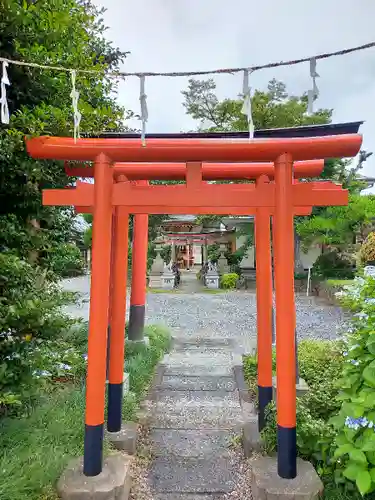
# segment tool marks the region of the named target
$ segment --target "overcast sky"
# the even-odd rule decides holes
[[[103,18],[108,26],[107,37],[123,50],[132,52],[121,69],[125,71],[188,71],[252,65],[311,56],[367,43],[375,40],[375,0],[316,0],[312,2],[297,0],[151,0],[95,0],[96,5],[108,8]],[[317,81],[320,95],[315,107],[334,108],[334,122],[365,120],[361,130],[364,136],[364,148],[374,153],[362,173],[375,175],[375,48],[318,62],[317,69],[320,77]],[[147,132],[175,132],[194,129],[197,125],[183,111],[181,91],[187,87],[187,78],[152,77],[145,80],[149,115]],[[311,87],[308,63],[295,66],[261,71],[252,74],[250,84],[256,88],[265,88],[269,80],[275,77],[285,83],[290,93],[300,95]],[[137,78],[130,78],[119,86],[119,101],[129,109],[139,113],[139,82]],[[219,98],[234,98],[242,91],[242,75],[215,75]],[[132,124],[140,127],[139,122]]]

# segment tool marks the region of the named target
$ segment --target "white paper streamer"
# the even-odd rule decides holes
[[[145,76],[144,75],[140,76],[140,96],[139,98],[140,102],[141,114],[142,130],[141,135],[142,145],[146,147],[145,133],[146,135],[146,124],[148,120],[148,119],[147,96],[145,92]]]
[[[78,109],[79,92],[76,89],[76,72],[77,71],[73,70],[71,72],[72,90],[70,95],[72,99],[73,114],[74,120],[74,141],[76,142],[77,138],[81,137],[80,136],[80,124],[82,116]]]
[[[308,114],[313,114],[313,106],[314,102],[317,98],[319,95],[319,90],[316,84],[316,80],[319,76],[319,75],[316,70],[316,67],[317,63],[316,58],[311,58],[310,61],[310,75],[312,79],[313,87],[312,89],[308,91]]]
[[[6,86],[11,84],[8,77],[7,68],[9,64],[7,61],[3,61],[2,64],[1,93],[0,101],[1,105],[1,122],[4,124],[9,124],[10,120],[9,109],[7,99],[7,90]]]
[[[247,116],[249,132],[249,138],[253,140],[254,134],[254,125],[252,116],[251,95],[251,89],[249,86],[249,74],[253,71],[249,70],[245,70],[243,76],[243,92],[244,100],[242,108],[241,113]]]

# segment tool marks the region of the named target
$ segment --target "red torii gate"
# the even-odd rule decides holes
[[[297,207],[310,208],[315,205],[345,205],[348,199],[347,192],[331,182],[293,183],[293,161],[354,156],[360,149],[362,138],[357,133],[343,136],[258,140],[211,140],[173,139],[169,140],[149,139],[145,148],[139,139],[80,139],[43,137],[27,140],[28,152],[35,158],[94,161],[94,185],[77,182],[76,188],[44,191],[43,202],[47,205],[73,205],[77,207],[93,207],[93,251],[86,402],[84,473],[89,476],[98,475],[102,469],[102,440],[103,436],[107,330],[109,301],[112,215],[114,209],[117,228],[122,218],[125,232],[127,226],[128,214],[173,213],[250,215],[256,213],[256,234],[260,232],[262,217],[270,218],[271,213],[275,220],[275,246],[276,264],[275,270],[278,439],[278,472],[282,478],[294,478],[296,474],[296,413],[295,354],[294,255],[293,217]],[[111,164],[118,161],[149,162],[154,160],[165,162],[186,162],[186,185],[161,186],[157,185],[137,185],[127,182],[112,183],[117,166],[111,169]],[[202,162],[228,161],[247,162],[251,160],[274,163],[274,184],[263,179],[255,184],[236,184],[216,185],[203,183]],[[116,280],[114,281],[111,314],[112,327],[117,312],[122,331],[113,336],[110,351],[110,384],[117,393],[122,390],[124,316],[124,304],[124,283],[116,300]],[[268,386],[272,368],[269,364],[272,342],[262,332],[258,318],[259,358],[259,373],[268,372],[263,382]],[[115,254],[128,240],[116,230]],[[272,292],[265,286],[259,296],[265,297],[268,304]],[[264,232],[256,238],[270,249]],[[114,265],[123,259],[118,251],[113,259]],[[264,311],[264,317],[270,315],[270,309]],[[265,269],[268,264],[264,261],[260,268]]]
[[[138,341],[143,339],[143,334],[145,315],[146,290],[144,280],[147,267],[148,221],[148,215],[142,214],[136,214],[134,218],[132,268],[132,279],[128,331],[128,339]],[[126,179],[145,183],[149,180],[186,180],[186,163],[116,163],[113,167],[114,178],[119,181]],[[205,181],[212,180],[255,179],[262,175],[266,175],[270,179],[274,179],[274,163],[202,163],[202,177]],[[324,160],[311,160],[294,163],[294,179],[306,177],[316,177],[320,175],[324,167]],[[67,161],[64,168],[68,176],[90,178],[94,177],[94,170],[92,166],[75,164],[70,166]],[[81,213],[93,210],[89,207],[76,207],[76,211]],[[300,207],[297,215],[308,215],[311,211],[302,214]],[[260,422],[261,428],[265,418],[261,417]],[[262,409],[259,416],[263,415]],[[265,402],[264,407],[269,403]]]

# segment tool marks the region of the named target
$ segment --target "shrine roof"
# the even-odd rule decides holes
[[[270,129],[263,129],[255,130],[254,134],[254,138],[283,138],[306,137],[327,136],[345,134],[353,134],[358,133],[360,127],[364,121],[358,121],[336,124],[313,125]],[[190,132],[168,133],[146,133],[146,138],[153,139],[179,139],[188,138],[192,139],[207,138],[215,138],[219,139],[232,138],[248,138],[248,131],[237,131],[235,132]],[[109,138],[124,138],[135,139],[141,137],[140,133],[128,132],[104,132],[98,135],[86,135],[86,137]]]

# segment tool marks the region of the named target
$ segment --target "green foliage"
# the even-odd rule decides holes
[[[298,455],[303,458],[314,462],[318,472],[322,476],[328,475],[332,472],[329,463],[329,457],[330,445],[334,437],[333,429],[324,422],[324,420],[314,417],[307,406],[302,399],[297,399],[297,447]],[[277,448],[276,404],[273,401],[266,410],[267,425],[262,432],[262,437],[264,441],[265,450],[269,453],[273,453]]]
[[[375,323],[375,279],[368,277],[364,279],[357,279],[341,293],[341,297],[351,298],[351,307],[357,309],[358,313],[354,317],[351,328],[347,337],[344,355],[346,361],[339,381],[340,391],[338,398],[341,402],[341,409],[330,421],[338,433],[334,444],[334,456],[337,476],[342,481],[349,481],[354,482],[362,495],[375,491],[375,398],[374,394],[375,382],[375,341],[374,337]]]
[[[353,263],[343,256],[339,254],[338,250],[333,249],[320,255],[316,260],[313,266],[312,271],[312,275],[320,279],[334,278],[343,279],[350,279],[354,277],[354,267]]]
[[[33,391],[34,378],[32,374],[35,368],[33,356],[40,342],[57,339],[63,329],[69,326],[73,321],[61,313],[61,307],[73,301],[74,295],[61,292],[58,286],[49,280],[47,271],[39,269],[14,255],[2,253],[0,258],[0,390],[3,411],[8,411],[9,407],[4,401],[4,394],[8,399],[11,394],[17,397],[12,406],[18,406],[21,401],[26,403]]]
[[[224,289],[235,289],[236,287],[237,282],[239,278],[239,275],[235,273],[226,273],[228,274],[223,274],[220,279],[220,287]]]
[[[9,126],[2,126],[0,130],[0,180],[2,188],[0,194],[0,248],[10,249],[22,257],[29,259],[31,254],[34,263],[48,263],[44,254],[62,243],[69,243],[74,239],[72,226],[73,216],[71,210],[41,206],[41,189],[64,187],[72,183],[73,179],[68,179],[64,171],[63,162],[33,160],[26,153],[24,136],[38,134],[72,136],[73,124],[71,101],[71,79],[69,73],[43,70],[14,65],[10,65],[8,70],[11,83],[8,92],[8,100],[11,113],[11,122]],[[0,4],[0,55],[6,58],[31,61],[41,64],[55,65],[98,71],[94,74],[78,74],[76,86],[80,93],[79,108],[82,113],[81,130],[88,133],[123,129],[124,110],[116,105],[113,95],[117,85],[105,76],[104,70],[116,69],[125,56],[102,37],[105,29],[101,20],[101,13],[90,0],[54,0],[48,3],[10,0]]]
[[[85,264],[80,249],[75,244],[67,243],[55,247],[51,247],[43,260],[43,264],[57,275],[61,277],[73,277],[84,273]]]
[[[338,409],[340,404],[337,400],[338,388],[335,382],[340,378],[343,366],[342,347],[341,342],[305,340],[299,343],[298,352],[300,375],[306,382],[309,387],[309,390],[303,399],[304,403],[314,418],[326,420]]]
[[[0,446],[0,465],[3,479],[0,483],[0,499],[5,500],[25,499],[32,500],[55,500],[56,496],[54,485],[71,458],[81,456],[83,452],[83,420],[85,404],[85,397],[81,374],[69,384],[52,384],[44,378],[44,386],[40,388],[40,403],[27,418],[3,418],[0,422],[1,441]],[[142,394],[152,377],[155,365],[162,358],[170,343],[170,335],[165,329],[155,326],[145,328],[150,340],[150,347],[128,348],[126,354],[127,363],[130,374],[131,391],[125,395],[123,403],[123,419],[129,421],[135,420]],[[76,333],[80,339],[78,344],[83,345],[87,334],[87,326],[68,333],[66,340],[73,339]],[[105,441],[105,455],[110,452],[108,445]],[[131,362],[136,357],[138,363]]]
[[[375,213],[375,195],[370,195],[362,196],[358,194],[351,194],[349,197],[349,204],[346,206],[327,207],[317,215],[307,218],[303,218],[296,226],[296,231],[301,238],[304,246],[308,246],[314,243],[319,243],[325,245],[342,245],[346,243],[352,243],[355,235],[364,231],[372,221]]]
[[[362,264],[367,264],[365,263],[371,262],[371,263],[375,262],[375,232],[371,232],[367,237],[365,241],[362,245],[359,253],[360,255],[360,259]]]
[[[252,99],[252,112],[255,128],[260,129],[300,126],[311,124],[323,124],[331,121],[332,110],[324,109],[319,110],[310,116],[307,112],[307,96],[295,97],[288,95],[285,84],[274,79],[269,82],[267,91],[255,90]],[[182,92],[186,111],[193,119],[210,123],[209,131],[240,131],[249,130],[246,116],[241,113],[243,102],[241,98],[219,101],[216,95],[216,85],[213,79],[203,80],[190,79],[187,90]]]

